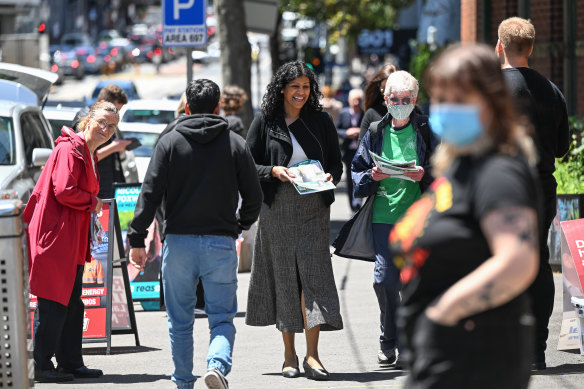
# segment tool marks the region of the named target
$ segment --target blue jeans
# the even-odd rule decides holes
[[[230,372],[232,364],[232,353],[236,331],[233,322],[237,309],[237,267],[238,263],[234,238],[226,236],[170,234],[166,236],[163,248],[162,274],[164,290],[164,299],[167,311],[172,357],[175,369],[172,375],[172,379],[180,389],[193,389],[196,378],[193,374],[193,328],[195,316],[196,294],[197,283],[201,278],[205,292],[205,310],[207,314],[211,333],[207,359],[207,369],[218,368],[225,376]]]
[[[399,291],[401,287],[400,275],[399,271],[393,262],[393,257],[390,251],[388,241],[388,237],[393,225],[380,223],[373,223],[373,239],[376,256],[374,272],[374,282],[373,286],[376,293],[380,310],[380,349],[386,351],[391,351],[394,347],[398,347],[398,343],[396,325],[396,312],[399,302]]]

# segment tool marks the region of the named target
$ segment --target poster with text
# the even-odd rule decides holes
[[[158,223],[155,219],[148,229],[148,233],[145,243],[147,256],[147,260],[143,271],[138,271],[128,260],[128,272],[133,300],[160,299],[160,288],[159,277],[161,265],[162,247]],[[115,197],[117,204],[121,230],[125,251],[125,256],[128,257],[129,253],[129,244],[127,238],[128,227],[134,216],[134,212],[141,187],[141,184],[123,184],[115,187]]]

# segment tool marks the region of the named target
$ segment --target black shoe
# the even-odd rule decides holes
[[[58,367],[58,371],[64,373],[72,374],[75,378],[97,378],[103,376],[103,371],[99,369],[90,369],[85,366],[81,366],[81,367],[74,369],[62,368],[64,367]]]
[[[71,374],[65,373],[58,371],[53,368],[45,370],[35,369],[35,381],[41,383],[54,383],[72,381],[75,377]]]
[[[284,370],[285,362],[283,363],[282,370],[282,376],[286,378],[296,378],[300,376],[298,357],[296,357],[296,367],[290,368],[285,371]]]
[[[532,371],[539,371],[547,369],[546,362],[534,362],[536,363],[532,363],[531,370]]]
[[[394,349],[388,350],[379,350],[377,355],[378,363],[385,366],[394,364],[395,363],[397,359],[395,347]]]
[[[305,358],[303,362],[303,366],[305,373],[306,378],[319,381],[326,381],[330,379],[330,376],[326,369],[318,369],[313,368],[310,366]]]

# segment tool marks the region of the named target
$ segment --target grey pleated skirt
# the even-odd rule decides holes
[[[330,208],[325,207],[319,194],[300,195],[291,184],[279,183],[271,208],[263,203],[260,216],[254,251],[248,297],[246,317],[246,324],[254,326],[265,326],[275,324],[278,330],[285,332],[303,332],[304,328],[300,293],[304,292],[308,330],[319,324],[322,331],[343,329],[338,296],[333,273],[329,248],[330,222]]]

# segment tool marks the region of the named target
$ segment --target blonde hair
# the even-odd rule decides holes
[[[221,95],[220,100],[220,108],[227,114],[234,114],[238,112],[243,106],[243,105],[248,99],[247,95],[243,89],[236,86],[230,85],[225,87]]]
[[[411,92],[412,98],[416,98],[418,94],[419,89],[418,80],[406,71],[400,70],[392,73],[388,76],[386,83],[385,90],[384,94],[388,96],[392,93],[397,92]]]
[[[512,17],[502,21],[498,28],[498,37],[506,53],[520,55],[528,55],[533,46],[535,39],[535,29],[530,20],[517,17]]]
[[[185,114],[185,106],[187,102],[187,100],[186,91],[185,93],[184,91],[179,100],[179,102],[178,106],[176,110],[177,116],[184,114]]]
[[[90,107],[89,113],[84,117],[80,120],[77,126],[78,132],[82,132],[88,124],[90,118],[94,117],[98,111],[104,111],[108,112],[113,113],[119,117],[119,113],[117,109],[114,104],[106,101],[98,101]]]
[[[322,88],[321,92],[324,98],[332,98],[334,95],[334,93],[330,85],[326,85]]]

